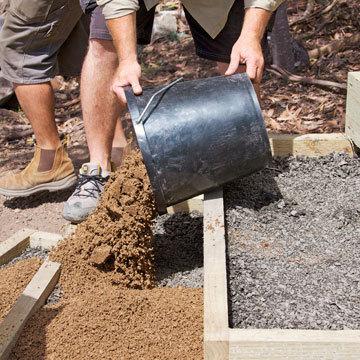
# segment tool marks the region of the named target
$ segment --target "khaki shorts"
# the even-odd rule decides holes
[[[89,18],[82,13],[78,0],[10,0],[10,4],[4,16],[4,23],[0,33],[0,67],[3,73],[3,77],[14,83],[23,84],[34,84],[48,81],[57,75],[72,76],[79,75],[88,46],[89,26]]]

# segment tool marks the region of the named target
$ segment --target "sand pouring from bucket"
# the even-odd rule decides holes
[[[153,189],[156,202],[159,213],[165,213],[167,207],[216,188],[237,178],[248,175],[263,168],[271,157],[269,140],[257,97],[251,82],[245,74],[230,75],[182,82],[178,79],[165,87],[143,89],[143,95],[135,96],[130,88],[125,91],[134,129],[144,160]]]

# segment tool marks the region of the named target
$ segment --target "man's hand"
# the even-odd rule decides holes
[[[239,38],[232,48],[231,59],[230,63],[225,75],[231,75],[235,73],[240,65],[245,63],[246,67],[246,71],[249,77],[254,83],[259,84],[261,80],[264,68],[264,58],[262,53],[261,42],[265,32],[266,28],[271,16],[271,12],[263,9],[250,7],[252,8],[246,8],[243,26],[240,37]]]
[[[118,68],[115,74],[113,82],[112,89],[118,97],[120,101],[126,104],[126,99],[125,95],[124,88],[125,87],[130,85],[135,95],[140,95],[142,92],[142,88],[139,81],[141,74],[141,67],[135,58],[134,60],[120,60]]]
[[[141,74],[141,68],[137,60],[136,41],[136,12],[134,11],[125,16],[108,20],[107,23],[113,38],[113,43],[116,49],[119,61],[119,65],[114,77],[112,89],[121,101],[126,105],[126,99],[123,87],[130,85],[135,95],[139,95],[143,92],[139,82]]]
[[[246,65],[246,72],[250,79],[255,83],[260,83],[263,74],[264,66],[264,59],[262,51],[261,44],[258,38],[244,35],[239,38],[232,48],[231,59],[230,63],[225,75],[231,75],[237,72],[239,65],[244,64]]]

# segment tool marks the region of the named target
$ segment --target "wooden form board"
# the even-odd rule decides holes
[[[0,243],[0,266],[5,264],[9,262],[14,258],[20,255],[29,245],[30,240],[30,236],[35,232],[35,230],[29,229],[22,229],[6,240]]]
[[[335,133],[331,134],[310,134],[302,135],[280,134],[270,134],[270,143],[273,156],[278,157],[283,157],[291,155],[296,156],[318,157],[327,155],[336,152],[344,152],[349,154],[353,154],[353,147],[350,139],[344,133]]]
[[[6,240],[0,243],[0,266],[5,264],[9,262],[13,259],[18,256],[28,247],[40,247],[46,249],[50,249],[56,245],[63,237],[59,235],[54,233],[42,232],[31,229],[24,228],[15,233],[15,234]]]
[[[206,194],[204,200],[204,354],[205,360],[306,360],[360,360],[360,330],[345,330],[341,331],[321,330],[254,329],[229,329],[228,314],[227,273],[226,266],[226,247],[224,209],[222,191]]]
[[[0,360],[7,360],[19,336],[27,321],[44,303],[53,290],[60,276],[60,264],[55,262],[45,261],[20,296],[15,304],[7,315],[0,324]]]
[[[357,147],[360,147],[360,72],[350,72],[348,76],[347,104],[346,105],[346,133],[352,140]]]
[[[204,201],[204,300],[204,354],[205,360],[216,359],[225,359],[229,351],[228,334],[228,314],[227,291],[226,266],[225,232],[223,200],[223,194],[221,189],[211,193],[205,194]]]

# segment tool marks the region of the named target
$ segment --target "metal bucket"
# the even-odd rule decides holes
[[[191,81],[178,82],[164,88],[144,89],[142,96],[135,96],[130,89],[126,90],[127,101],[137,139],[154,192],[155,199],[159,213],[165,213],[167,207],[221,186],[237,178],[246,176],[263,168],[271,156],[269,141],[257,97],[250,80],[244,73],[231,76],[209,78]]]

